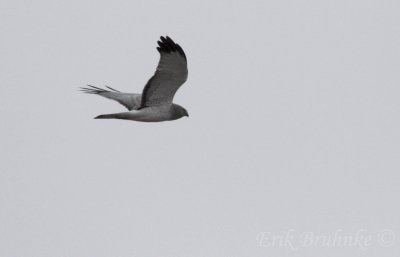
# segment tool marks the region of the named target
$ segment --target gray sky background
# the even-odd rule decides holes
[[[0,85],[0,140],[0,257],[7,257],[151,257],[336,256],[398,256],[400,250],[399,161],[400,149],[399,94],[400,72],[400,2],[396,0],[276,1],[22,1],[1,0],[0,5]],[[114,120],[92,120],[96,115],[122,111],[123,107],[107,99],[78,92],[77,87],[89,84],[100,86],[108,85],[125,92],[139,92],[155,70],[159,56],[155,48],[159,35],[169,35],[185,49],[189,64],[189,78],[174,100],[188,109],[191,117],[172,122],[153,124]],[[362,228],[374,238],[366,251],[355,247],[301,247],[296,252],[286,246],[259,246],[260,233],[282,234],[291,229],[300,234],[307,231],[328,236],[341,229],[343,234],[353,235]],[[383,248],[375,237],[386,228],[398,236],[391,246]]]

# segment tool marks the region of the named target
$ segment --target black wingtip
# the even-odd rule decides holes
[[[113,91],[120,93],[121,92],[117,90],[108,86],[106,86],[107,88]]]
[[[182,48],[177,44],[168,36],[164,37],[165,36],[160,36],[160,40],[158,41],[157,42],[159,47],[157,47],[158,52],[163,53],[163,52],[166,53],[176,52],[178,53],[186,59],[186,56]]]
[[[121,92],[108,86],[105,87],[113,91],[111,91],[94,86],[90,85],[87,85],[87,87],[80,87],[80,91],[85,93],[92,94],[96,94],[107,93],[114,92],[121,93]]]

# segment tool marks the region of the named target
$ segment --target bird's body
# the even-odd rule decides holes
[[[184,108],[178,105],[174,104],[163,104],[165,105],[153,106],[144,108],[137,110],[131,110],[131,111],[112,114],[99,115],[94,119],[121,119],[138,121],[145,122],[157,122],[175,120],[187,115],[183,113],[182,117],[179,112],[180,108]]]
[[[176,44],[168,37],[161,37],[161,41],[158,41],[159,46],[157,49],[160,53],[161,57],[156,72],[147,83],[143,90],[143,94],[123,93],[118,91],[110,87],[106,87],[110,90],[103,89],[93,86],[82,88],[82,91],[86,93],[95,94],[117,101],[128,109],[128,112],[124,112],[111,114],[105,114],[97,116],[96,119],[121,119],[148,122],[155,122],[175,120],[185,116],[189,116],[187,112],[183,107],[172,102],[174,95],[181,85],[186,81],[188,72],[187,67],[187,62],[185,54],[180,46]]]

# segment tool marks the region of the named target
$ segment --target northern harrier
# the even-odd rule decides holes
[[[143,90],[142,94],[127,93],[123,93],[110,87],[106,86],[109,90],[99,88],[94,86],[90,86],[81,88],[84,93],[95,94],[114,100],[126,107],[130,111],[118,113],[98,115],[95,119],[121,119],[148,122],[155,122],[175,120],[185,116],[189,116],[185,108],[172,102],[175,94],[179,88],[187,79],[188,73],[186,56],[182,48],[167,36],[167,38],[161,37],[157,49],[160,54],[160,59],[155,73],[146,84]]]

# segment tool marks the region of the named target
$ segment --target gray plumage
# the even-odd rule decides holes
[[[95,119],[122,119],[147,122],[157,122],[162,121],[175,120],[185,116],[189,116],[187,111],[181,106],[173,103],[173,99],[175,94],[180,87],[187,79],[188,73],[186,56],[182,48],[167,36],[166,38],[161,37],[157,49],[160,54],[160,59],[155,73],[146,84],[143,90],[142,94],[124,93],[107,86],[107,89],[104,89],[89,85],[80,89],[82,91],[91,94],[96,94],[116,101],[127,108],[129,112],[99,115]]]

